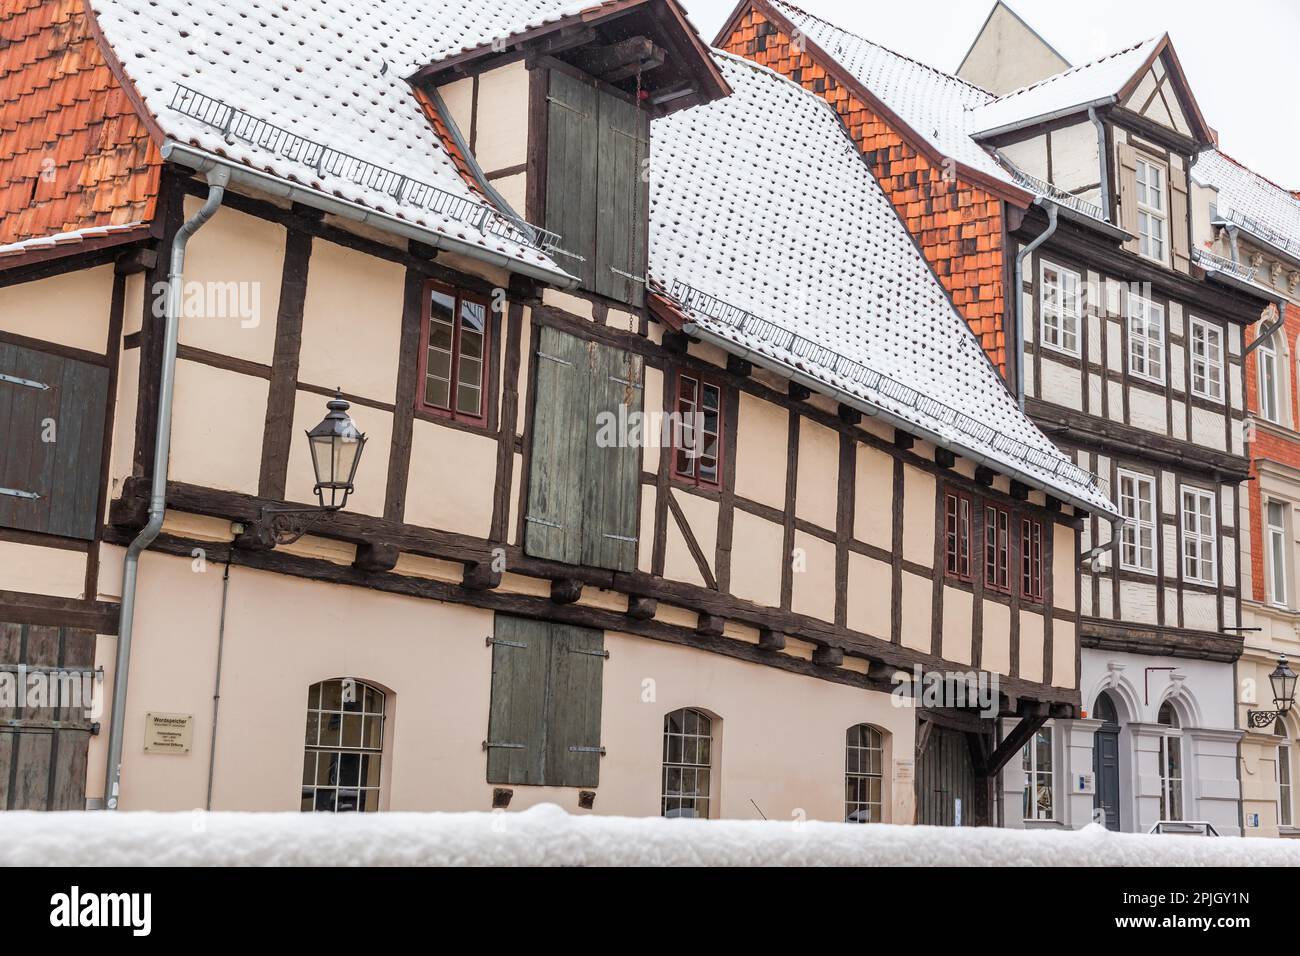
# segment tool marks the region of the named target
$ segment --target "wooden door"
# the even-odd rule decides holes
[[[917,824],[945,826],[975,825],[976,801],[976,775],[965,734],[922,720],[918,734],[918,749],[916,767]]]
[[[0,810],[81,810],[85,808],[87,750],[92,727],[90,714],[95,638],[93,632],[69,628],[0,623]]]

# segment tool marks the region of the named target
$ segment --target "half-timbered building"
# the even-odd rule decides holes
[[[1081,689],[1087,720],[1052,722],[1002,777],[1002,820],[1010,826],[1083,826],[1102,811],[1110,828],[1145,831],[1162,821],[1209,821],[1222,833],[1240,832],[1233,666],[1242,652],[1239,515],[1248,468],[1243,438],[1245,331],[1275,296],[1237,264],[1192,245],[1191,165],[1213,139],[1166,35],[1085,65],[1059,71],[1057,52],[997,8],[965,58],[966,71],[1003,87],[995,93],[884,48],[780,0],[743,0],[721,30],[715,45],[780,71],[833,105],[909,230],[1027,413],[1083,468],[1100,473],[1125,521],[1116,532],[1106,521],[1087,522],[1080,549]],[[1017,57],[1017,69],[1040,69],[1015,88],[988,63],[1003,55]]]
[[[1238,664],[1238,726],[1242,728],[1241,765],[1244,833],[1249,836],[1300,836],[1292,782],[1300,730],[1294,713],[1259,722],[1251,713],[1275,710],[1269,678],[1282,654],[1294,661],[1300,654],[1296,629],[1300,600],[1296,592],[1296,509],[1300,504],[1300,413],[1297,404],[1297,361],[1300,345],[1300,199],[1216,148],[1202,152],[1192,171],[1194,190],[1204,193],[1196,205],[1197,242],[1213,254],[1235,263],[1286,300],[1279,315],[1271,315],[1247,335],[1245,368],[1248,423],[1247,442],[1253,479],[1240,499],[1241,546],[1244,653]]]
[[[212,0],[13,0],[0,7],[6,124],[0,130],[0,419],[8,423],[0,456],[0,650],[5,666],[95,673],[103,713],[10,706],[0,729],[0,806],[183,809],[514,809],[549,800],[577,813],[907,822],[920,818],[991,822],[996,774],[1045,720],[1075,718],[1081,705],[1079,536],[1115,514],[1098,481],[1022,414],[834,114],[816,95],[762,67],[705,47],[673,1],[545,2],[230,5]],[[973,700],[909,706],[915,682],[937,672],[948,690],[991,688],[985,711],[1022,722],[999,740]],[[320,469],[355,461],[343,508],[328,509]],[[338,458],[312,459],[307,437],[328,403]]]

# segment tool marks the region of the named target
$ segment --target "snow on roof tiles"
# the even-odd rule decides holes
[[[894,414],[918,427],[950,437],[956,447],[1004,472],[1020,472],[1034,484],[1103,513],[1114,513],[1104,494],[1025,417],[919,252],[831,108],[822,99],[763,67],[719,51],[715,54],[734,95],[654,122],[652,142],[650,273],[667,288],[690,286],[689,313],[702,329]],[[710,317],[720,315],[707,296],[750,316],[738,325]],[[953,426],[950,410],[969,416],[983,436]],[[814,353],[815,345],[836,354]],[[807,345],[794,346],[791,333]]]
[[[971,112],[993,100],[991,94],[961,79],[899,54],[840,28],[781,0],[771,0],[771,4],[810,40],[838,62],[859,82],[936,149],[971,168],[1011,185],[1020,186],[970,135],[977,130],[971,125]]]
[[[1219,214],[1237,223],[1249,233],[1300,259],[1300,198],[1254,172],[1218,150],[1208,149],[1201,153],[1191,173],[1198,182],[1218,189],[1217,207]]]
[[[1039,82],[1009,93],[973,110],[969,119],[972,132],[987,132],[1115,97],[1140,69],[1164,37],[1154,37],[1086,64],[1061,72]]]
[[[405,77],[433,59],[600,4],[553,0],[478,0],[473,4],[392,0],[313,0],[291,4],[269,0],[89,0],[102,32],[163,134],[178,141],[501,254],[563,273],[543,252],[454,217],[408,202],[338,175],[319,176],[314,167],[265,147],[233,138],[172,107],[178,84],[293,133],[475,203],[481,202],[461,176],[451,156],[425,116]]]

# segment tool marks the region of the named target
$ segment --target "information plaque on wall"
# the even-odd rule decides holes
[[[192,743],[193,715],[150,712],[146,713],[144,753],[160,753],[183,754],[190,752]]]

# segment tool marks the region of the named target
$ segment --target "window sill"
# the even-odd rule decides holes
[[[1164,387],[1166,383],[1164,375],[1158,377],[1136,372],[1130,369],[1127,374],[1135,380]]]
[[[1078,349],[1072,350],[1062,346],[1055,345],[1044,340],[1038,343],[1044,351],[1048,351],[1072,358],[1077,359],[1081,359],[1081,353]]]
[[[491,414],[487,420],[481,422],[456,418],[446,413],[434,411],[422,406],[417,406],[414,411],[415,419],[464,431],[491,436],[496,436],[496,427]]]

